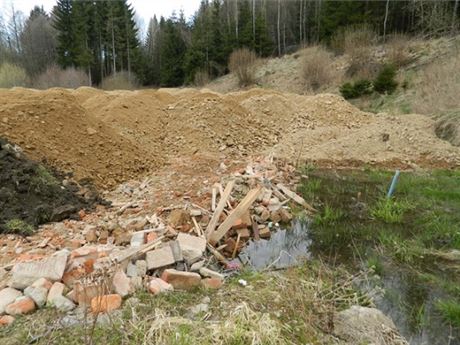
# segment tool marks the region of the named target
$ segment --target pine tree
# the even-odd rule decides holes
[[[177,19],[171,18],[165,22],[164,27],[163,36],[160,48],[162,65],[161,66],[161,74],[160,81],[162,86],[179,86],[184,83],[185,75],[183,67],[183,63],[187,47],[177,24]]]
[[[54,27],[57,31],[57,44],[58,62],[63,68],[75,65],[74,33],[74,29],[72,19],[72,0],[58,0],[54,10]]]

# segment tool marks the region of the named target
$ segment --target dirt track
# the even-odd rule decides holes
[[[11,90],[0,90],[0,134],[21,146],[30,157],[40,160],[47,160],[62,170],[74,172],[77,179],[92,178],[100,187],[112,187],[121,182],[160,168],[173,158],[200,155],[212,156],[218,160],[270,153],[293,160],[304,159],[339,166],[373,164],[381,166],[422,167],[455,167],[460,165],[460,149],[435,137],[433,120],[421,115],[402,116],[376,115],[361,112],[340,97],[329,94],[305,96],[258,89],[224,95],[205,90],[185,89],[170,89],[109,92],[88,88],[74,90],[54,89],[43,91],[16,88]]]

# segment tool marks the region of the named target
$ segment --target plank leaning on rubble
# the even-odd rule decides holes
[[[313,212],[316,212],[316,209],[315,209],[310,205],[301,197],[294,192],[293,192],[288,188],[284,185],[280,183],[276,185],[279,190],[280,190],[287,196],[294,201],[305,208],[306,209]]]
[[[159,245],[161,242],[165,237],[166,236],[161,236],[155,240],[151,242],[135,248],[129,248],[125,250],[124,250],[113,257],[112,258],[115,262],[119,263],[136,255],[143,254]]]
[[[207,239],[211,235],[217,225],[218,222],[221,214],[232,191],[235,184],[235,180],[230,180],[227,184],[223,194],[209,223],[206,229],[205,233]]]
[[[217,230],[208,237],[208,242],[214,245],[226,234],[233,225],[237,219],[241,217],[249,208],[257,198],[262,189],[262,186],[258,186],[257,188],[250,190],[248,194],[245,197],[238,205],[228,216],[223,223],[219,226]]]

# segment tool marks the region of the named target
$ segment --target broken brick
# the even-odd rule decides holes
[[[197,273],[178,271],[174,269],[166,269],[161,276],[163,280],[169,283],[176,289],[183,290],[187,290],[191,289],[200,285],[201,280],[201,276]]]
[[[122,299],[120,295],[116,294],[111,294],[109,295],[100,296],[94,297],[91,301],[91,309],[93,314],[106,313],[110,312],[117,309],[121,307]]]

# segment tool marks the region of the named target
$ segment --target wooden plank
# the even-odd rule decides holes
[[[223,210],[224,210],[227,201],[230,196],[231,193],[235,184],[235,180],[232,180],[228,182],[223,194],[210,221],[206,229],[205,235],[206,233],[206,238],[208,238],[212,234],[216,227]]]
[[[217,185],[219,192],[220,196],[223,197],[224,193],[222,185],[219,182]],[[227,205],[229,209],[233,209],[232,204],[231,206],[230,200],[227,200]],[[228,198],[231,199],[231,196]]]
[[[228,260],[218,251],[212,246],[208,243],[207,246],[208,250],[222,263],[225,265],[227,265],[228,264]]]
[[[223,223],[219,226],[217,230],[208,237],[210,244],[214,245],[225,235],[235,222],[238,219],[242,217],[242,216],[249,208],[257,198],[263,188],[260,185],[258,188],[252,189],[238,205],[228,216]]]
[[[260,238],[258,225],[253,216],[252,219],[252,228],[254,240],[259,240]]]
[[[315,212],[316,210],[310,205],[301,197],[297,194],[293,192],[288,188],[282,184],[280,182],[278,185],[277,183],[277,188],[281,190],[284,194],[297,203],[302,206],[306,209],[310,211]]]
[[[162,240],[163,240],[164,236],[160,236],[160,237],[153,241],[149,243],[143,245],[139,247],[131,248],[129,248],[118,253],[116,256],[112,257],[112,260],[118,263],[119,263],[125,260],[141,254],[145,254],[146,252],[151,250],[155,248],[156,246],[160,245]]]
[[[194,224],[194,227],[196,230],[197,235],[201,237],[202,235],[203,237],[203,232],[201,227],[198,223],[195,217],[192,216],[192,220]]]
[[[212,197],[211,210],[214,212],[216,209],[216,203],[217,191],[217,187],[215,184],[212,188]]]

